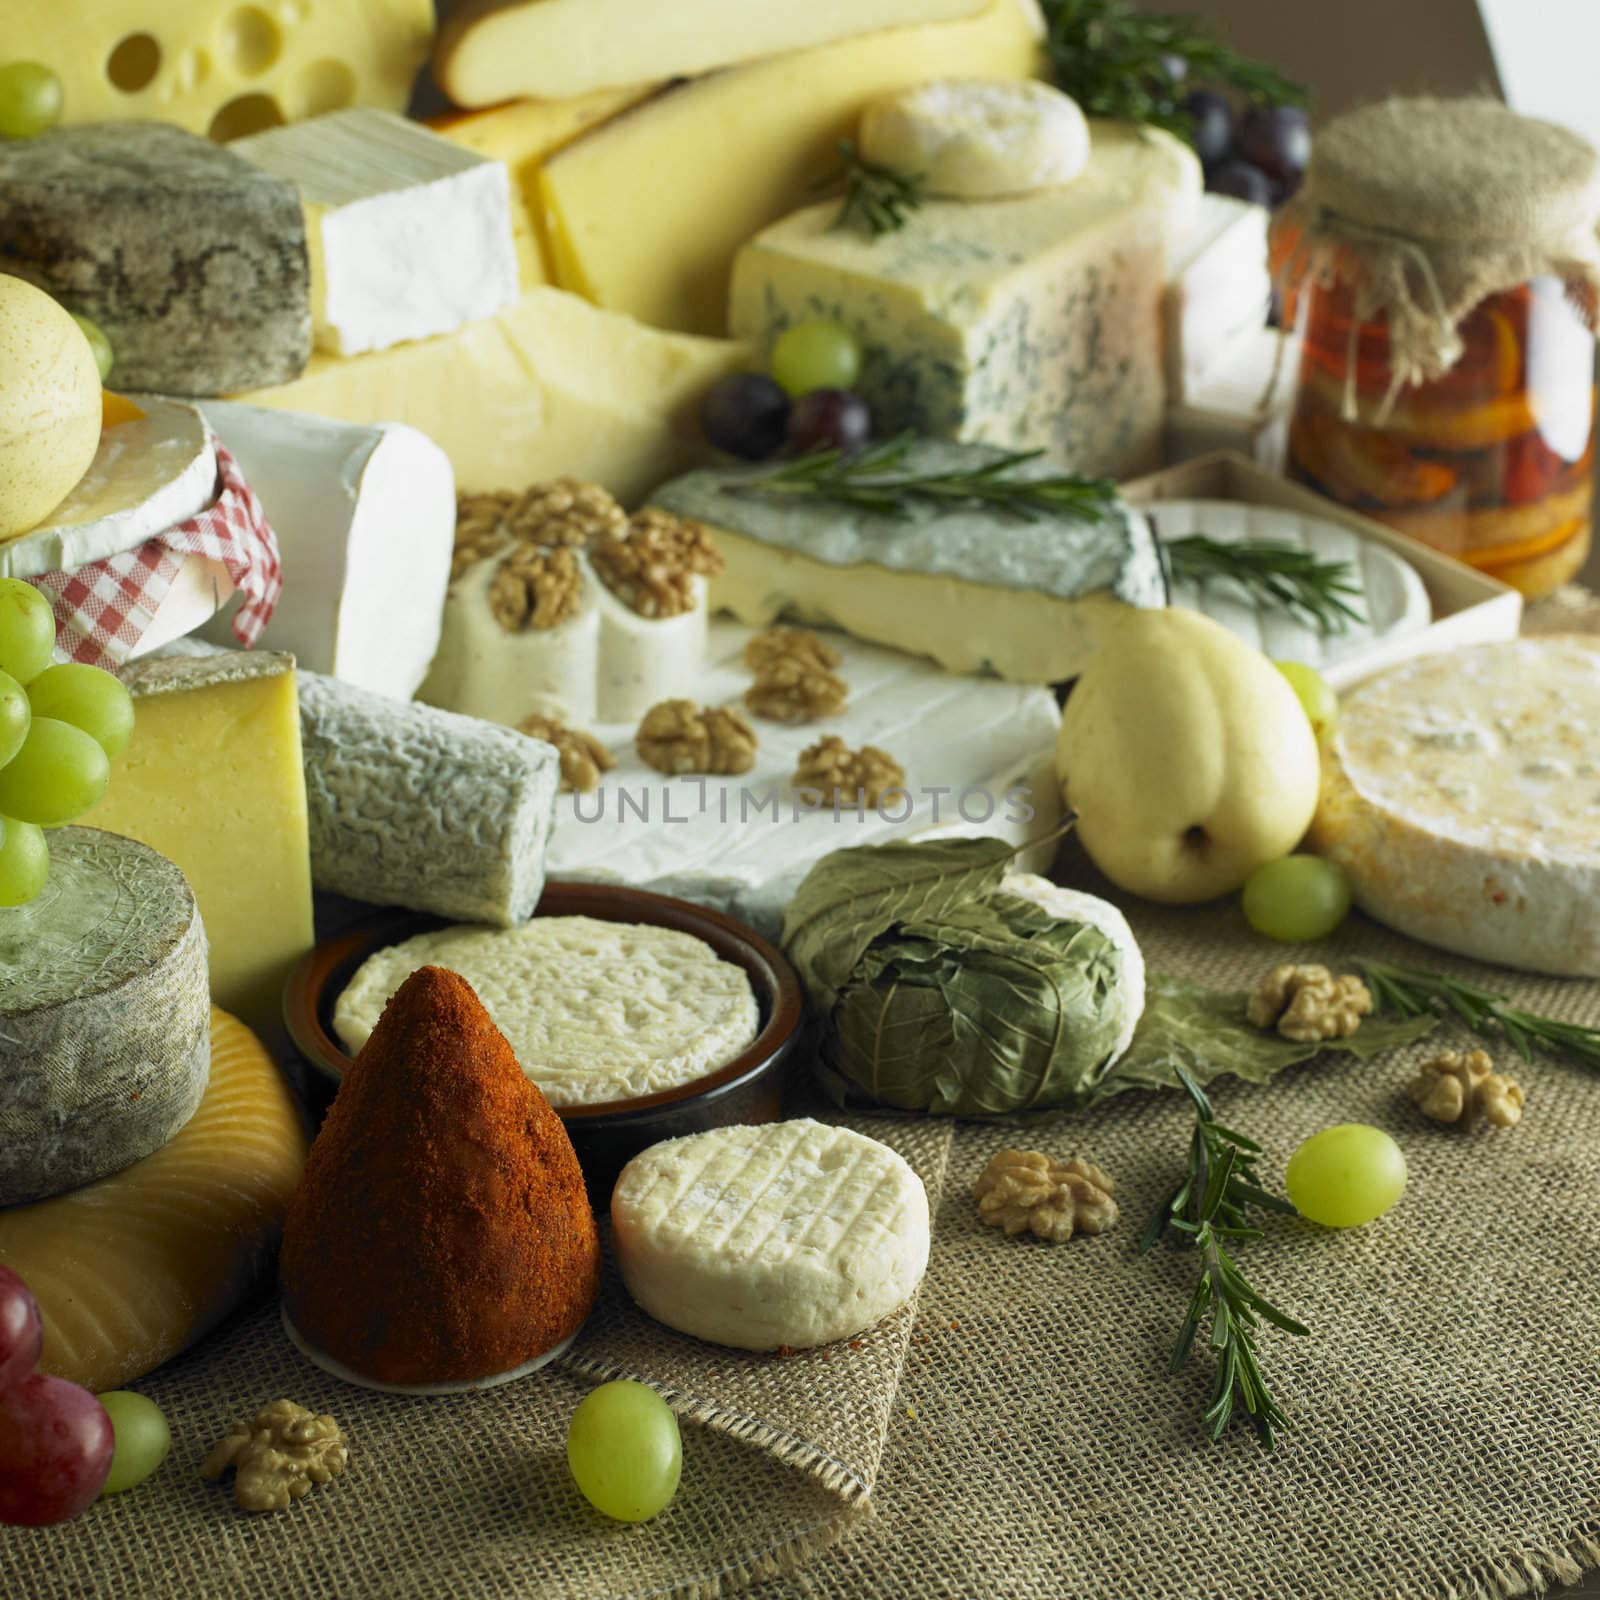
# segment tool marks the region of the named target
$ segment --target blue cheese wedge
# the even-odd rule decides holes
[[[74,827],[50,832],[51,878],[35,901],[0,915],[0,1207],[30,1201],[77,1187],[123,1169],[160,1148],[193,1116],[209,1079],[210,1005],[206,940],[194,894],[177,867],[144,844],[97,829]]]
[[[1484,645],[1421,658],[1371,680],[1343,699],[1338,725],[1324,755],[1322,796],[1309,838],[1313,848],[1345,868],[1358,906],[1410,937],[1479,959],[1550,974],[1600,977],[1600,645],[1590,638],[1556,636]]]
[[[907,429],[932,437],[1046,450],[1061,466],[1096,475],[1126,476],[1158,465],[1165,403],[1163,309],[1169,249],[1189,226],[1203,187],[1199,163],[1187,146],[1159,130],[1095,121],[1088,167],[1074,181],[1003,199],[928,201],[886,235],[837,225],[837,199],[801,210],[757,234],[736,259],[730,301],[730,331],[766,352],[789,326],[819,318],[843,324],[859,338],[864,358],[856,389],[869,404],[880,435]]]
[[[575,917],[538,917],[514,929],[456,927],[420,935],[374,954],[362,965],[335,1005],[334,1028],[353,1055],[365,1044],[391,994],[418,968],[434,964],[458,973],[471,984],[529,1075],[556,1108],[602,1104],[674,1089],[710,1074],[737,1057],[757,1036],[760,1014],[747,974],[692,935],[662,927]]]
[[[611,1207],[615,1253],[627,1292],[644,1311],[669,1327],[709,1342],[752,1350],[808,1348],[863,1332],[907,1303],[923,1277],[929,1253],[929,1208],[925,1187],[904,1159],[886,1145],[853,1131],[805,1119],[769,1125],[728,1127],[659,1144],[634,1157],[617,1180]]]
[[[1142,515],[1119,502],[1092,523],[1045,515],[1029,520],[983,507],[912,504],[904,517],[864,512],[811,494],[779,497],[750,491],[762,468],[692,472],[656,490],[653,504],[708,525],[726,567],[711,583],[711,605],[750,625],[763,626],[781,617],[836,626],[861,638],[934,659],[952,674],[992,673],[1019,683],[1050,684],[1075,677],[1098,646],[1105,626],[1122,605],[1160,607],[1166,603],[1166,585],[1154,538]],[[973,467],[995,457],[983,447],[926,441],[913,445],[895,472],[927,473]],[[1054,470],[1041,464],[1020,470],[1044,474]]]

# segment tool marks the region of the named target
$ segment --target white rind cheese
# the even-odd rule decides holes
[[[1490,644],[1422,658],[1371,680],[1346,697],[1325,758],[1322,797],[1309,839],[1312,847],[1345,869],[1357,904],[1375,918],[1414,938],[1478,959],[1550,974],[1600,976],[1600,642],[1560,636]]]
[[[39,898],[0,915],[0,1207],[43,1198],[119,1171],[160,1148],[190,1119],[207,1085],[210,1059],[210,1006],[206,940],[194,895],[177,867],[148,847],[109,832],[75,827],[50,832],[51,873]]]
[[[471,984],[527,1074],[556,1108],[602,1104],[676,1089],[725,1067],[753,1041],[759,1029],[759,1010],[747,974],[692,935],[668,928],[574,917],[536,917],[514,929],[459,927],[426,933],[378,952],[363,964],[337,1002],[333,1026],[352,1054],[364,1045],[393,992],[418,968],[431,964],[456,972]]]
[[[420,705],[402,704],[314,673],[298,674],[312,875],[317,888],[382,905],[398,905],[460,920],[512,925],[530,917],[544,884],[545,847],[560,770],[553,747],[493,724]]]
[[[904,174],[918,176],[925,193],[938,196],[978,198],[1020,194],[1043,186],[1069,184],[1083,173],[1090,160],[1090,127],[1073,98],[1043,82],[945,79],[899,91],[871,102],[862,113],[859,143],[864,157]]]
[[[292,652],[300,666],[397,699],[408,700],[422,682],[436,647],[453,546],[456,508],[452,468],[442,449],[414,429],[398,424],[363,425],[221,401],[205,401],[201,408],[217,435],[235,457],[277,534],[284,568],[284,593],[259,642],[263,648]],[[224,646],[234,643],[225,616],[206,627],[204,636]]]
[[[1258,337],[1266,327],[1272,292],[1267,240],[1268,208],[1223,195],[1203,194],[1192,227],[1173,241],[1165,303],[1167,372],[1170,399],[1174,404],[1192,401],[1198,388],[1235,358],[1242,343]]]
[[[690,696],[703,664],[707,645],[708,589],[704,577],[691,578],[694,606],[676,616],[661,618],[641,617],[596,580],[600,628],[596,698],[598,719],[604,723],[637,722],[652,706],[665,699]]]
[[[724,1128],[652,1146],[633,1159],[619,1177],[611,1203],[614,1247],[623,1280],[634,1301],[654,1319],[693,1337],[742,1349],[808,1348],[863,1332],[907,1302],[923,1278],[929,1252],[929,1206],[923,1183],[899,1154],[864,1135],[807,1119],[755,1127]]]

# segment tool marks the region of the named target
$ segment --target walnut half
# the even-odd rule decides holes
[[[261,1409],[252,1420],[235,1425],[206,1457],[201,1470],[207,1480],[216,1481],[231,1467],[236,1471],[234,1490],[237,1503],[246,1511],[282,1511],[316,1485],[326,1483],[344,1471],[349,1451],[341,1430],[330,1415],[318,1415],[286,1399],[278,1399]]]
[[[1247,1016],[1252,1025],[1265,1030],[1274,1029],[1283,1037],[1297,1042],[1310,1043],[1348,1037],[1357,1030],[1363,1017],[1373,1012],[1373,999],[1365,984],[1356,976],[1337,977],[1322,964],[1282,964],[1268,971],[1249,1001]]]
[[[1051,1242],[1065,1242],[1076,1232],[1093,1235],[1107,1231],[1117,1220],[1119,1210],[1112,1196],[1114,1185],[1107,1173],[1092,1164],[1076,1158],[1062,1165],[1041,1153],[1007,1149],[993,1157],[973,1188],[982,1221],[1013,1236],[1026,1231]]]
[[[802,724],[837,714],[846,704],[848,691],[844,680],[825,667],[820,667],[799,656],[781,656],[769,660],[760,668],[755,683],[744,694],[745,706],[756,715],[785,724]]]
[[[799,794],[817,797],[817,804],[877,807],[886,794],[903,788],[906,776],[904,769],[886,752],[870,744],[853,752],[838,735],[830,735],[802,751],[791,785]]]
[[[522,733],[554,746],[560,755],[561,791],[591,793],[598,787],[601,774],[614,768],[615,760],[610,751],[591,734],[569,728],[557,718],[534,712],[517,726]]]
[[[582,600],[582,576],[573,550],[519,543],[500,564],[491,581],[488,598],[491,613],[502,628],[511,633],[553,629],[578,614]]]
[[[1492,1059],[1482,1048],[1463,1053],[1446,1049],[1422,1065],[1407,1088],[1411,1098],[1432,1120],[1469,1127],[1481,1117],[1493,1127],[1508,1128],[1520,1122],[1526,1097],[1518,1082],[1494,1072]]]
[[[754,764],[757,742],[753,730],[738,711],[724,707],[700,708],[687,699],[673,699],[658,703],[647,711],[636,732],[635,743],[640,758],[656,770],[673,777],[692,774],[731,775],[748,772]]]
[[[743,652],[744,665],[759,678],[770,663],[794,658],[821,671],[830,671],[840,665],[839,652],[815,633],[806,629],[783,625],[775,625],[748,639]]]
[[[627,514],[611,494],[599,484],[564,477],[530,486],[506,513],[507,530],[515,539],[549,547],[583,548],[594,538],[619,535],[627,524]]]
[[[691,612],[696,603],[695,576],[709,576],[722,570],[723,562],[704,526],[657,509],[645,509],[629,519],[625,532],[600,538],[589,551],[592,565],[607,589],[636,614],[653,620]]]

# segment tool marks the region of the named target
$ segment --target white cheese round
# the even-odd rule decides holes
[[[210,1002],[206,941],[194,895],[179,868],[143,844],[100,830],[73,827],[50,832],[51,871],[44,891],[27,905],[0,913],[0,1207],[58,1194],[121,1170],[164,1146],[191,1118],[207,1085],[210,1063]]]
[[[645,618],[627,606],[594,578],[600,622],[598,656],[597,713],[600,723],[637,723],[648,709],[666,698],[691,697],[706,656],[708,624],[707,581],[699,575],[690,580],[695,603],[689,610],[670,617]]]
[[[1551,636],[1488,644],[1421,658],[1363,684],[1344,699],[1337,728],[1324,755],[1321,799],[1310,837],[1311,847],[1345,868],[1357,904],[1375,918],[1412,937],[1478,959],[1550,974],[1600,976],[1600,640]]]
[[[862,114],[860,147],[865,158],[919,178],[928,194],[960,198],[981,198],[1020,194],[1042,187],[1070,183],[1084,172],[1090,157],[1090,127],[1076,102],[1058,89],[1038,81],[940,80],[886,95],[870,103]]]
[[[556,1108],[607,1103],[677,1088],[720,1069],[743,1051],[759,1032],[759,1008],[746,973],[693,935],[657,926],[572,917],[536,917],[513,929],[465,925],[427,933],[379,951],[362,965],[335,1005],[334,1030],[352,1053],[362,1048],[394,991],[420,966],[435,965],[458,973],[472,985],[529,1076]]]
[[[930,1241],[929,1207],[924,1185],[901,1156],[865,1135],[808,1120],[726,1128],[654,1145],[630,1161],[617,1181],[611,1205],[615,1253],[624,1283],[635,1302],[659,1322],[697,1338],[742,1349],[806,1348],[860,1333],[898,1309],[913,1295],[926,1269]]]

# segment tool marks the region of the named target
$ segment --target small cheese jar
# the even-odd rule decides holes
[[[1574,132],[1513,113],[1498,101],[1397,99],[1347,112],[1319,134],[1303,189],[1273,222],[1274,261],[1292,313],[1305,329],[1300,374],[1289,432],[1288,473],[1338,501],[1514,586],[1531,598],[1549,593],[1580,570],[1590,550],[1596,425],[1594,316],[1600,287],[1600,153]]]

